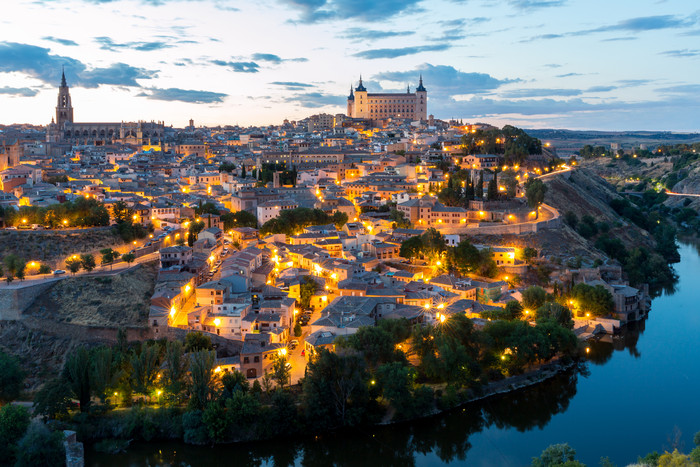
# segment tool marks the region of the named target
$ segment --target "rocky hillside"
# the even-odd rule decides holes
[[[26,373],[25,388],[26,392],[33,392],[48,379],[55,377],[63,367],[66,354],[77,344],[68,337],[58,337],[28,328],[20,321],[0,321],[0,349],[19,358],[22,367]]]
[[[609,205],[610,200],[620,197],[609,183],[589,169],[577,169],[571,173],[569,178],[562,176],[549,178],[546,182],[548,189],[544,202],[554,207],[563,215],[568,211],[573,212],[579,220],[585,215],[590,215],[598,223],[605,223],[610,227],[609,235],[620,239],[628,249],[638,246],[653,247],[653,241],[646,231],[620,217]],[[511,245],[521,248],[529,246],[535,248],[550,259],[566,261],[577,256],[582,257],[588,264],[597,259],[604,261],[608,258],[593,246],[593,242],[581,236],[578,232],[565,224],[559,229],[547,230],[525,235],[478,235],[473,242],[491,245]]]
[[[73,254],[94,253],[101,249],[110,247],[115,249],[123,243],[119,237],[115,236],[110,228],[90,229],[68,233],[56,231],[22,231],[0,230],[0,258],[4,258],[7,254],[13,253],[18,255],[27,261],[38,261],[46,263],[55,268],[60,266],[65,258]]]
[[[545,198],[546,203],[556,208],[563,215],[568,211],[574,212],[579,219],[586,215],[592,216],[596,222],[604,222],[609,225],[611,235],[617,237],[629,248],[637,246],[653,246],[653,241],[647,232],[622,218],[609,205],[611,200],[620,198],[613,186],[589,169],[579,169],[572,172],[568,180],[564,177],[554,177],[547,181],[548,191]]]
[[[113,327],[126,326],[146,326],[150,300],[154,289],[158,266],[157,262],[144,264],[126,273],[109,276],[89,278],[68,278],[61,281],[37,299],[24,313],[30,317],[55,322],[95,326]]]

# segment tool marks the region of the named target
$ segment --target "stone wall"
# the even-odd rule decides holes
[[[0,320],[17,320],[21,318],[22,312],[28,308],[35,300],[39,295],[45,292],[55,284],[56,280],[49,280],[51,281],[29,286],[7,285],[0,285]]]
[[[443,235],[450,234],[468,234],[507,235],[518,235],[528,233],[534,233],[542,230],[559,228],[562,224],[561,218],[559,212],[553,207],[543,204],[542,209],[546,210],[552,215],[551,219],[534,222],[511,224],[473,223],[460,227],[451,227],[438,229]]]

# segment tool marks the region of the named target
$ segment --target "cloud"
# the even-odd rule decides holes
[[[585,74],[579,73],[572,72],[564,74],[555,76],[558,78],[563,78],[577,76],[582,76]]]
[[[596,86],[590,87],[585,91],[588,92],[593,92],[591,93],[600,92],[608,92],[617,89],[617,86],[604,86],[600,85],[602,86]]]
[[[635,87],[647,84],[654,82],[654,80],[648,79],[627,79],[623,80],[618,80],[617,83],[618,83],[623,87]]]
[[[519,89],[504,91],[499,93],[502,97],[511,98],[526,98],[535,97],[558,96],[565,96],[565,97],[581,95],[583,92],[579,89],[542,88],[534,88],[532,89]]]
[[[33,89],[25,87],[23,88],[15,88],[6,86],[4,87],[0,87],[0,94],[8,95],[14,97],[32,97],[38,94],[38,90]]]
[[[543,8],[556,7],[563,6],[566,2],[566,0],[508,0],[508,3],[515,8],[521,10],[534,10]]]
[[[665,55],[671,57],[680,58],[695,57],[700,56],[700,49],[679,49],[675,50],[670,50],[659,53],[662,55]]]
[[[430,52],[448,50],[451,46],[448,44],[439,44],[437,45],[418,46],[398,48],[391,48],[373,49],[360,52],[353,54],[353,56],[365,59],[398,58],[397,57],[416,54],[424,52]]]
[[[695,20],[693,20],[672,15],[662,15],[658,16],[650,16],[633,18],[621,21],[613,25],[603,26],[588,30],[581,31],[574,34],[578,35],[598,32],[613,31],[626,31],[637,32],[664,29],[684,27],[694,24]]]
[[[54,37],[55,36],[46,36],[42,38],[44,40],[53,42],[58,43],[65,46],[78,46],[78,43],[72,40]]]
[[[284,98],[283,101],[287,103],[294,103],[302,107],[309,108],[316,108],[328,106],[343,106],[345,103],[345,97],[336,95],[330,95],[317,92],[311,92],[307,93],[302,93]]]
[[[260,68],[258,64],[254,62],[232,61],[212,60],[211,63],[220,66],[230,68],[232,71],[240,73],[256,73],[260,71],[259,68]]]
[[[152,100],[171,101],[175,101],[200,104],[209,104],[222,103],[227,94],[207,91],[195,90],[188,90],[176,88],[169,88],[165,89],[157,88],[150,88],[137,95],[139,97],[145,97]]]
[[[156,41],[144,42],[140,41],[134,42],[116,43],[110,37],[101,36],[94,39],[97,43],[101,44],[100,48],[104,50],[115,51],[125,50],[148,51],[159,50],[176,47],[172,44],[161,41]]]
[[[345,20],[352,19],[372,22],[384,20],[407,12],[414,13],[422,10],[416,7],[421,0],[280,0],[280,2],[300,12],[300,22],[316,22],[334,20]]]
[[[283,59],[277,55],[266,53],[254,53],[251,57],[252,60],[272,62],[273,63],[280,63],[284,60]]]
[[[657,89],[658,92],[669,94],[687,94],[696,95],[700,93],[700,84],[686,84],[682,85],[678,85],[667,87]]]
[[[352,28],[347,28],[341,36],[341,37],[355,41],[373,41],[386,38],[394,37],[407,36],[415,34],[415,31],[400,31],[378,30],[356,27]]]
[[[419,74],[422,74],[424,83],[430,95],[452,95],[475,94],[489,92],[507,83],[519,82],[519,79],[508,79],[500,80],[484,73],[469,73],[460,71],[451,66],[441,65],[434,65],[426,63],[411,71],[380,72],[372,77],[376,80],[383,81],[389,81],[404,84],[408,82],[417,83]]]
[[[610,38],[602,39],[603,42],[611,42],[626,41],[630,41],[637,40],[637,37],[612,37],[614,38]]]
[[[659,15],[655,16],[638,17],[620,21],[614,24],[602,26],[596,28],[557,34],[549,34],[537,35],[519,42],[528,42],[543,39],[545,40],[565,37],[580,36],[604,32],[628,32],[635,33],[658,30],[669,29],[676,29],[690,27],[698,23],[698,17],[690,16],[686,18],[673,15]],[[614,38],[611,40],[627,40],[624,38]]]
[[[82,73],[79,78],[77,84],[86,87],[96,87],[101,84],[139,87],[141,85],[135,79],[149,79],[156,77],[155,72],[140,68],[136,68],[124,63],[115,63],[106,68],[96,68]]]
[[[276,86],[282,86],[287,90],[296,91],[314,87],[313,85],[305,83],[295,82],[279,81],[268,83]]]
[[[251,55],[251,61],[263,61],[278,64],[289,61],[294,62],[306,62],[309,60],[303,57],[288,59],[284,59],[277,55],[268,53],[255,53]]]
[[[87,69],[86,65],[74,58],[51,54],[49,49],[26,44],[7,42],[0,42],[0,72],[20,72],[48,84],[54,85],[58,84],[62,67],[65,67],[65,71],[69,85],[88,88],[95,88],[102,84],[140,87],[136,79],[150,79],[157,76],[157,71],[138,68],[122,63],[116,63],[104,68]]]

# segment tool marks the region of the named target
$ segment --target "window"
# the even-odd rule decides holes
[[[249,357],[244,357],[244,364],[248,364],[249,362]]]
[[[254,356],[254,363],[259,363],[260,361],[260,357],[258,356]]]

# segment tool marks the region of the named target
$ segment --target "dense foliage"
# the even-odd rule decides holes
[[[340,229],[348,220],[347,214],[337,211],[332,216],[319,209],[313,209],[300,207],[290,210],[282,210],[278,216],[266,222],[262,226],[260,230],[261,235],[275,234],[282,233],[291,236],[298,234],[303,228],[313,225],[335,224],[336,228]]]
[[[12,226],[19,226],[35,224],[51,228],[64,227],[82,227],[107,226],[110,222],[109,212],[102,203],[94,199],[80,198],[59,204],[53,204],[46,207],[32,206],[20,206],[19,210],[7,209],[4,213],[5,224]]]

